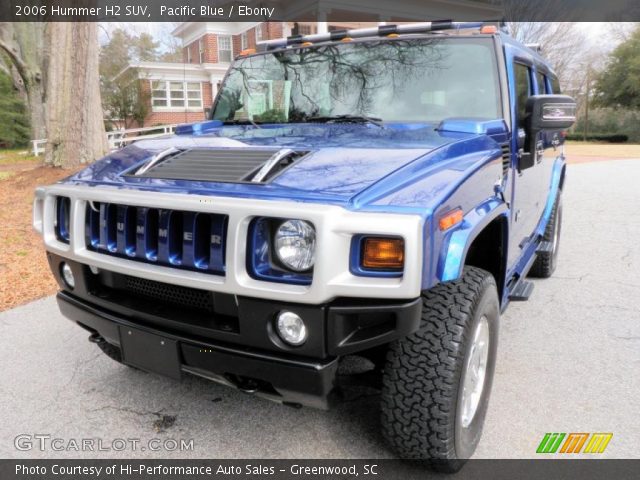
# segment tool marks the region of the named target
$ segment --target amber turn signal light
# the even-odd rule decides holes
[[[369,237],[364,239],[363,244],[362,267],[373,269],[391,269],[398,270],[403,268],[404,264],[404,240],[400,238],[395,238]]]
[[[462,222],[463,218],[463,213],[461,209],[457,207],[457,209],[450,211],[440,218],[439,223],[439,227],[441,231],[446,230],[456,225],[461,222]]]

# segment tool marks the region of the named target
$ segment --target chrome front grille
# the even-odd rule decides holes
[[[85,229],[86,245],[89,250],[148,263],[221,275],[225,274],[225,252],[226,234],[228,219],[227,215],[131,206],[109,203],[87,202],[85,221]]]

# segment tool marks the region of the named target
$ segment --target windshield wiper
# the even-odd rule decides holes
[[[251,120],[228,120],[226,121],[222,121],[223,125],[251,125],[259,129],[263,128],[257,123]]]
[[[381,118],[371,117],[366,116],[346,115],[336,115],[332,116],[316,116],[308,117],[302,121],[308,122],[329,123],[367,123],[375,125],[379,127],[384,128]]]

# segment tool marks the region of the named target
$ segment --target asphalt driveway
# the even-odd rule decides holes
[[[118,365],[87,341],[87,333],[60,316],[52,296],[0,314],[0,458],[57,457],[84,458],[139,457],[221,458],[284,457],[330,458],[391,456],[378,432],[377,395],[367,391],[351,391],[345,403],[331,412],[283,407],[191,376],[180,383]],[[530,301],[511,304],[502,319],[497,371],[485,429],[476,458],[532,458],[545,432],[613,432],[613,437],[603,456],[610,458],[638,458],[640,441],[640,279],[640,159],[570,165],[564,196],[564,220],[559,267],[552,279],[537,281]],[[140,439],[142,447],[150,439],[194,440],[191,451],[172,450],[75,451],[72,440],[101,439],[108,448],[115,439]],[[42,434],[63,440],[55,445],[63,451],[39,450],[37,441],[31,450],[16,450],[13,440],[20,435]]]

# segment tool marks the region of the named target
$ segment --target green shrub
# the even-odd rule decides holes
[[[614,143],[624,143],[628,141],[628,136],[623,134],[591,134],[591,133],[586,136],[586,141],[594,141]],[[566,137],[568,140],[581,141],[585,140],[584,134],[580,132],[572,132]]]
[[[30,138],[30,124],[27,109],[24,103],[15,90],[11,79],[5,74],[0,71],[0,146],[7,148],[18,147],[28,145]]]
[[[589,112],[589,121],[588,128],[585,128],[584,116],[580,117],[573,128],[571,133],[579,138],[575,139],[580,140],[581,132],[588,131],[590,135],[601,135],[618,134],[628,137],[628,141],[635,142],[640,142],[640,112],[635,112],[631,110],[622,108],[595,108]]]

